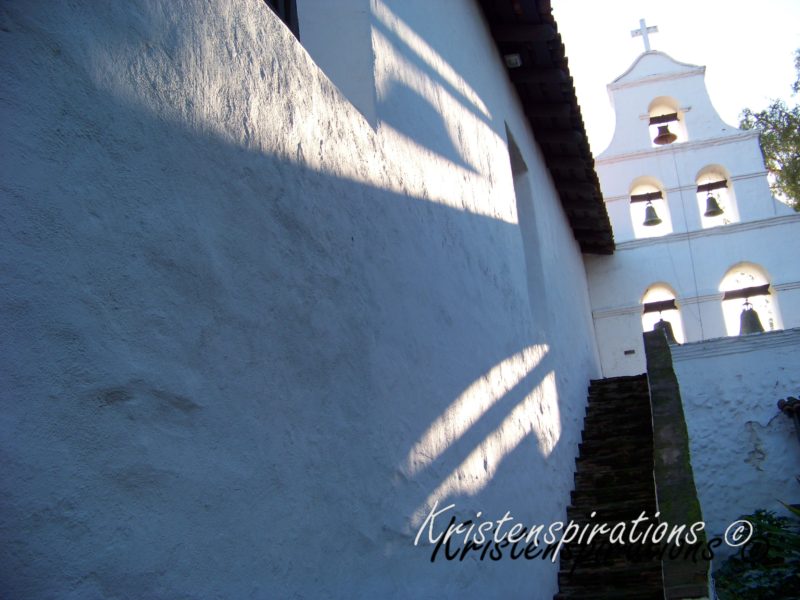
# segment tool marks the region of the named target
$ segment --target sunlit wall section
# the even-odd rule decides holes
[[[10,548],[3,591],[10,597],[321,597],[513,597],[532,585],[546,598],[557,591],[557,565],[547,561],[475,561],[430,565],[431,546],[414,546],[418,515],[433,503],[453,503],[459,520],[510,513],[521,523],[549,523],[566,517],[588,381],[600,375],[582,258],[542,157],[476,2],[370,1],[369,27],[346,29],[374,50],[375,120],[332,80],[303,46],[302,5],[298,40],[262,1],[140,0],[104,4],[80,0],[67,3],[5,2],[0,51],[6,101],[0,103],[7,152],[1,173],[6,234],[2,237],[5,305],[2,342],[3,376],[3,543]],[[516,195],[506,126],[527,168]],[[530,255],[541,263],[538,277],[528,268]]]

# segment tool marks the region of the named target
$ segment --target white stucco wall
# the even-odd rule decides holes
[[[642,298],[649,286],[665,284],[675,291],[686,340],[690,342],[727,336],[719,288],[726,272],[740,262],[754,263],[767,273],[780,311],[779,327],[800,327],[800,267],[794,257],[800,250],[800,215],[771,196],[756,132],[741,131],[723,122],[715,111],[704,84],[705,68],[681,63],[658,51],[643,53],[624,74],[608,86],[617,119],[614,139],[595,162],[618,249],[613,256],[590,256],[586,258],[592,307],[605,377],[642,373],[645,369],[641,332]],[[667,203],[671,230],[666,236],[636,239],[636,230],[644,215],[632,216],[630,196],[634,182],[656,181]],[[730,223],[704,229],[696,191],[698,175],[711,165],[726,175],[733,204],[725,214]],[[648,108],[656,98],[674,98],[688,133],[688,141],[653,148],[648,131]]]
[[[371,0],[298,0],[296,4],[299,24],[299,39],[314,61],[347,98],[372,124],[376,124],[376,92],[374,74],[374,56],[371,31],[374,24]]]
[[[659,51],[650,51],[640,55],[626,72],[607,87],[615,110],[616,122],[614,135],[609,145],[597,158],[602,159],[653,147],[648,129],[649,121],[648,108],[656,98],[667,97],[677,102],[677,108],[682,124],[677,126],[685,128],[689,141],[732,136],[738,134],[738,129],[721,121],[704,86],[705,67],[680,62]],[[675,123],[669,129],[677,128]]]
[[[636,239],[631,221],[630,196],[632,184],[641,177],[649,177],[658,181],[665,194],[670,214],[673,233],[702,230],[701,213],[696,197],[697,177],[701,170],[718,164],[727,175],[733,205],[729,207],[726,216],[732,222],[760,220],[792,214],[791,209],[771,196],[756,132],[740,130],[722,121],[714,108],[705,86],[705,68],[681,63],[658,51],[641,54],[627,72],[608,86],[616,117],[615,133],[611,143],[597,158],[598,174],[617,243],[622,243]],[[670,98],[676,102],[682,125],[671,124],[672,128],[685,127],[689,139],[664,146],[653,146],[648,126],[649,121],[648,106],[659,98]]]
[[[712,165],[719,165],[729,172],[729,193],[734,199],[725,216],[732,223],[760,220],[793,214],[791,209],[771,196],[757,137],[752,131],[733,137],[729,137],[719,143],[691,142],[661,149],[647,150],[633,154],[597,162],[598,173],[617,242],[623,243],[636,239],[630,206],[630,196],[634,182],[640,177],[651,177],[659,183],[668,205],[673,233],[703,230],[701,211],[698,206],[696,177],[701,170]]]
[[[614,255],[609,257],[591,256],[586,259],[596,329],[605,376],[627,375],[643,372],[645,367],[641,337],[642,296],[652,284],[665,283],[675,290],[677,304],[680,311],[686,340],[690,342],[727,336],[719,287],[727,272],[738,263],[751,262],[761,266],[768,275],[772,286],[772,300],[776,303],[783,328],[800,327],[800,266],[794,258],[800,250],[800,214],[718,228],[686,235],[636,241],[619,245]],[[633,348],[636,354],[623,354]]]
[[[693,472],[704,519],[710,536],[718,536],[741,515],[764,509],[786,514],[779,502],[797,503],[800,491],[796,478],[800,472],[800,441],[791,419],[777,410],[777,400],[800,393],[800,328],[748,336],[706,341],[672,348],[673,362],[680,388],[688,431]]]
[[[557,565],[541,561],[429,562],[430,549],[412,546],[417,527],[433,502],[456,503],[460,518],[501,518],[507,510],[524,523],[547,523],[565,516],[588,379],[599,375],[583,263],[554,190],[476,7],[464,2],[373,2],[377,122],[369,122],[340,92],[262,2],[145,1],[124,3],[5,3],[0,53],[5,150],[0,169],[3,193],[2,394],[3,590],[11,597],[109,598],[514,596],[553,597]],[[506,123],[529,169],[522,177],[531,197],[515,197],[506,142]]]

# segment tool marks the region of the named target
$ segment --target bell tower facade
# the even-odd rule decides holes
[[[751,312],[755,310],[764,331],[800,327],[800,215],[771,195],[756,131],[743,131],[722,121],[713,106],[705,86],[705,67],[678,62],[663,52],[649,50],[640,55],[628,70],[607,86],[616,117],[615,133],[607,149],[597,156],[596,167],[618,250],[611,256],[586,256],[594,322],[605,376],[637,374],[645,370],[641,332],[658,327],[669,328],[677,344],[733,335],[759,333]]]

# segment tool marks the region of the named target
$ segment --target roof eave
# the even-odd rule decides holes
[[[522,66],[508,69],[509,78],[516,91],[535,138],[541,149],[575,237],[583,253],[612,254],[615,248],[610,222],[601,191],[572,79],[570,75],[564,46],[558,33],[549,0],[478,0],[500,55],[521,54]]]

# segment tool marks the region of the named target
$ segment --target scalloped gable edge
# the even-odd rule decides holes
[[[706,71],[704,66],[678,61],[662,51],[653,50],[640,54],[626,71],[612,81],[609,87],[619,83],[625,83],[625,78],[633,72],[639,64],[645,57],[656,56],[661,56],[668,60],[677,66],[686,69],[682,72],[688,73],[692,71]]]

